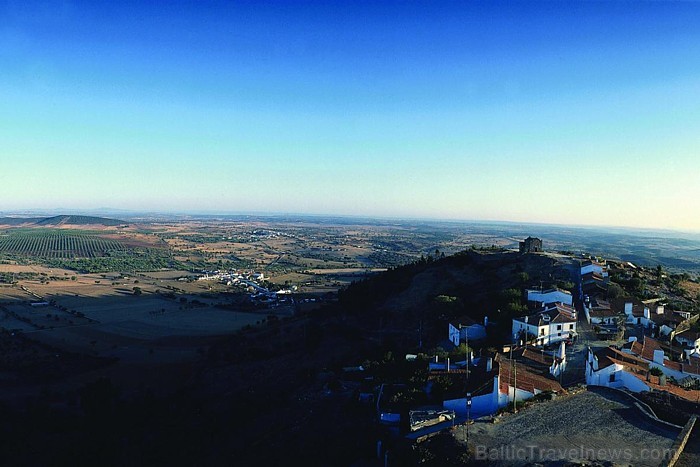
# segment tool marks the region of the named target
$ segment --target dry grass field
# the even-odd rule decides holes
[[[36,264],[29,265],[9,264],[0,264],[0,273],[25,273],[46,274],[50,276],[69,276],[75,274],[75,272],[71,270],[58,268],[52,268]]]
[[[4,284],[0,284],[0,303],[10,302],[17,301],[28,301],[34,298],[30,294],[17,287]]]

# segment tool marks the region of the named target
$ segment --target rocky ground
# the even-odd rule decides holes
[[[469,427],[469,444],[476,458],[486,462],[490,465],[524,465],[534,463],[554,464],[569,461],[577,463],[608,462],[619,465],[656,466],[660,464],[677,437],[679,430],[653,422],[647,418],[624,396],[609,390],[602,389],[582,392],[562,397],[554,401],[532,405],[513,415],[505,415],[497,424],[486,420],[478,421]],[[461,427],[453,434],[462,443],[466,437],[465,427]]]

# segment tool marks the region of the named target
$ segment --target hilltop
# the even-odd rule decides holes
[[[75,215],[56,215],[58,216],[29,218],[19,217],[0,217],[0,225],[30,227],[62,227],[85,226],[104,226],[109,227],[127,224],[125,221],[116,219],[91,216]]]
[[[451,256],[436,258],[429,257],[413,264],[396,268],[353,284],[339,294],[340,305],[349,316],[354,316],[366,326],[390,332],[408,331],[423,326],[424,339],[444,337],[447,321],[452,318],[468,317],[480,323],[486,315],[491,320],[509,326],[511,316],[524,310],[520,302],[522,288],[535,285],[548,287],[559,285],[569,289],[573,264],[572,258],[550,254],[523,255],[510,251],[469,249]]]

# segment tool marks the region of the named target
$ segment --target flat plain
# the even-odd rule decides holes
[[[61,216],[24,222],[11,219],[0,226],[0,326],[9,333],[20,332],[22,339],[56,354],[73,353],[113,362],[104,374],[129,375],[123,367],[131,365],[158,370],[160,364],[188,367],[203,357],[209,346],[245,327],[268,327],[270,319],[287,319],[295,313],[317,308],[323,300],[332,300],[338,291],[350,283],[391,268],[425,258],[449,255],[472,247],[516,249],[519,240],[530,234],[542,237],[547,251],[587,252],[675,268],[694,273],[700,270],[700,239],[680,233],[615,231],[521,224],[410,221],[290,216],[272,217],[238,216],[153,218],[137,217],[116,221],[97,218]],[[203,273],[214,271],[235,271],[246,274],[264,273],[263,285],[271,290],[293,290],[294,306],[275,307],[249,302],[250,287],[219,280],[197,280]]]

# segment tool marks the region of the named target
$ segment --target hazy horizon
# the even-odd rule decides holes
[[[0,2],[0,145],[4,156],[0,182],[0,211],[40,210],[45,205],[87,210],[109,206],[124,210],[295,213],[307,215],[525,223],[602,227],[608,226],[700,232],[700,29],[700,4],[689,2],[369,2],[245,2],[169,3],[60,1]]]
[[[74,208],[35,208],[8,210],[0,210],[0,216],[18,217],[74,215],[84,215],[111,218],[118,218],[122,216],[127,220],[132,217],[138,218],[143,216],[202,217],[245,217],[276,218],[293,217],[354,219],[390,222],[424,222],[449,223],[471,225],[500,225],[546,227],[596,230],[614,233],[617,231],[642,233],[646,231],[660,233],[685,234],[693,236],[700,236],[700,230],[617,225],[583,224],[570,224],[551,222],[516,221],[505,219],[486,219],[419,217],[377,216],[334,213],[267,211],[219,211],[193,210],[185,211],[179,210],[139,210],[105,207],[88,209]]]

